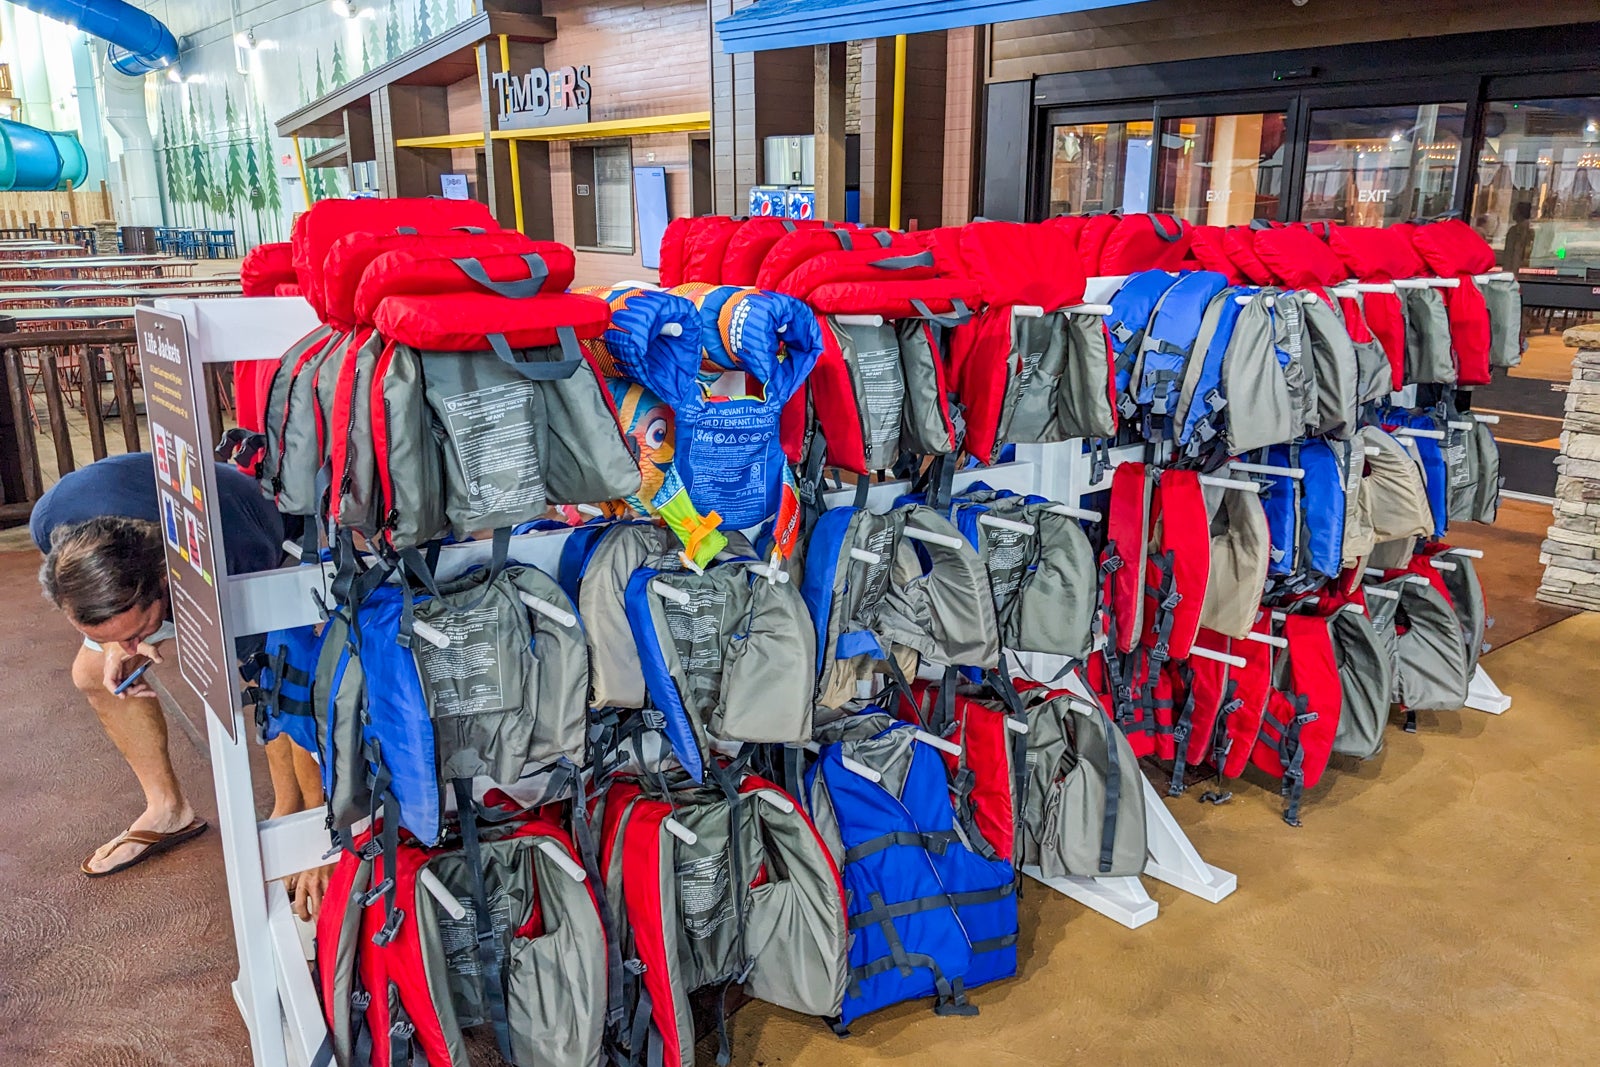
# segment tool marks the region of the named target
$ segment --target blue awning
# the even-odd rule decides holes
[[[725,52],[739,53],[864,39],[980,25],[1126,5],[1140,0],[911,0],[759,0],[714,24]]]

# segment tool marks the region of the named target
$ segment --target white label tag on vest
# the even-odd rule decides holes
[[[531,447],[535,420],[539,417],[535,406],[538,386],[531,381],[517,380],[444,398],[441,412],[466,484],[470,510],[477,515],[541,508],[545,501],[544,481],[535,449]]]
[[[679,907],[684,929],[689,936],[698,940],[706,939],[733,916],[733,906],[728,867],[728,855],[723,851],[674,864],[679,894]]]

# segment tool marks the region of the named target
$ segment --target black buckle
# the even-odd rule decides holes
[[[641,719],[649,729],[657,731],[664,731],[666,726],[666,716],[658,709],[646,708],[641,710]]]
[[[1208,790],[1199,797],[1200,802],[1218,805],[1228,802],[1233,797],[1231,791],[1222,791]]]
[[[1181,592],[1173,591],[1166,598],[1161,601],[1160,606],[1161,610],[1170,612],[1177,607],[1183,598]]]
[[[638,975],[644,974],[647,970],[647,966],[641,959],[634,958],[623,961],[622,967],[631,974]]]
[[[1158,664],[1163,663],[1169,659],[1170,653],[1168,641],[1158,641],[1152,648],[1150,652],[1150,657],[1152,661]]]
[[[1119,556],[1111,556],[1101,563],[1101,573],[1107,575],[1114,573],[1122,568],[1124,564],[1124,560]]]
[[[396,908],[389,915],[380,931],[372,937],[372,943],[380,947],[385,946],[398,934],[400,926],[403,921],[405,914],[404,910]]]
[[[371,994],[365,990],[352,993],[350,1000],[353,1008],[357,1011],[365,1012],[369,1007],[371,1000]]]
[[[371,860],[376,858],[382,854],[382,843],[375,837],[369,839],[367,843],[363,845],[358,854],[361,859],[367,860]]]
[[[399,1038],[403,1040],[410,1041],[415,1032],[415,1026],[407,1021],[401,1020],[395,1022],[390,1029],[391,1036]]]
[[[361,898],[363,907],[370,907],[383,897],[386,892],[393,888],[393,881],[392,877],[386,877]]]

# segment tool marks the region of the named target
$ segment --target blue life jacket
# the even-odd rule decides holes
[[[1268,576],[1296,576],[1315,584],[1317,579],[1337,577],[1342,568],[1346,510],[1345,472],[1331,445],[1315,437],[1295,444],[1273,445],[1268,451],[1270,465],[1301,468],[1304,473],[1301,480],[1275,475],[1266,475],[1260,498],[1268,521],[1271,549]]]
[[[1165,292],[1177,281],[1177,275],[1161,270],[1147,270],[1130,275],[1109,301],[1113,313],[1105,319],[1114,356],[1116,394],[1124,414],[1132,413],[1132,375],[1145,334],[1156,306]]]
[[[1346,510],[1345,473],[1332,446],[1320,439],[1311,439],[1300,445],[1298,462],[1305,474],[1298,488],[1302,503],[1300,508],[1306,548],[1306,562],[1313,572],[1329,578],[1337,578],[1342,568]]]
[[[389,790],[399,807],[398,823],[428,845],[438,842],[444,813],[441,785],[437,774],[436,736],[413,651],[399,642],[405,595],[399,586],[385,583],[372,592],[356,611],[358,656],[369,690],[368,721],[363,725],[362,740],[366,749],[380,760],[390,776]],[[369,774],[379,768],[369,765]]]
[[[1153,417],[1162,418],[1175,413],[1183,376],[1206,309],[1213,297],[1228,286],[1227,278],[1217,271],[1186,272],[1162,295],[1145,333],[1136,370],[1136,403]]]
[[[315,755],[320,752],[313,703],[313,682],[323,643],[314,626],[306,626],[270,631],[264,636],[265,649],[250,660],[246,668],[247,680],[253,683],[248,695],[253,698],[259,738],[264,744],[284,734],[304,750]]]
[[[659,510],[680,487],[700,514],[716,513],[728,529],[753,528],[778,513],[786,482],[792,492],[794,484],[779,435],[780,412],[808,377],[822,351],[822,338],[815,314],[797,298],[734,286],[720,286],[694,295],[701,322],[696,344],[652,345],[629,373],[672,407],[674,422],[672,465],[679,481],[668,478],[649,504]],[[709,384],[724,371],[745,374],[752,394],[713,398]],[[660,294],[676,301],[680,296]]]
[[[1268,570],[1269,577],[1295,574],[1300,561],[1302,526],[1300,511],[1302,500],[1295,481],[1287,476],[1264,475],[1259,496],[1268,522],[1271,549]],[[1292,467],[1299,463],[1290,445],[1280,444],[1269,448],[1267,463],[1276,466]]]
[[[1449,514],[1449,477],[1441,441],[1424,437],[1410,437],[1416,446],[1415,453],[1421,463],[1429,503],[1434,525],[1433,537],[1442,537],[1446,533]],[[1440,427],[1431,416],[1421,413],[1400,416],[1399,425],[1421,429],[1434,430]]]
[[[1220,308],[1215,330],[1204,353],[1197,354],[1203,359],[1190,402],[1176,437],[1179,446],[1186,446],[1198,435],[1201,442],[1210,441],[1222,428],[1221,413],[1227,402],[1222,393],[1223,365],[1237,322],[1245,307],[1232,297],[1248,294],[1254,290],[1244,287],[1230,287],[1222,292],[1228,298]]]
[[[844,852],[840,871],[848,902],[850,978],[840,1016],[844,1024],[878,1009],[906,1000],[937,996],[936,1011],[942,1014],[974,1014],[976,1009],[965,1003],[965,988],[1016,973],[1017,913],[1014,870],[1009,862],[983,859],[961,842],[943,763],[938,751],[914,740],[911,726],[895,722],[865,740],[828,743],[806,775],[807,793],[814,811],[823,804],[831,811]],[[845,767],[844,758],[851,753],[877,770],[893,763],[889,778],[902,768],[905,774],[898,795]]]

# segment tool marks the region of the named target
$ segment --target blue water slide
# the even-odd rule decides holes
[[[0,119],[0,127],[6,134],[5,145],[9,152],[13,174],[9,189],[20,191],[55,190],[59,184],[62,170],[62,157],[50,132],[15,121]]]
[[[126,75],[136,77],[166,68],[177,61],[179,52],[177,40],[169,29],[152,15],[122,0],[12,0],[24,8],[74,27],[109,42],[108,60],[115,69]]]

